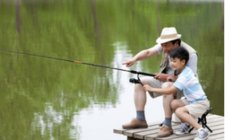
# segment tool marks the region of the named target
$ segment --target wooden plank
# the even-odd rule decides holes
[[[217,122],[209,122],[208,125],[213,131],[223,128],[224,128],[224,127],[223,123],[225,123],[217,120],[219,119],[215,120]],[[180,137],[182,137],[180,136],[178,136],[174,134],[175,135],[172,135],[168,137],[160,138],[155,138],[158,140],[167,140],[176,139],[176,140]],[[193,134],[194,135],[196,134],[194,133],[190,134],[186,134],[185,137],[191,136],[191,138]],[[183,138],[185,136],[183,135],[182,135]]]
[[[123,131],[125,130],[121,129],[113,129],[113,133],[119,134],[123,134]]]
[[[141,139],[145,139],[146,135],[155,135],[156,134],[157,135],[159,131],[160,127],[157,127],[157,128],[151,131],[148,131],[134,134],[134,137],[137,138]],[[179,125],[175,123],[174,125],[173,123],[173,128],[177,128]]]
[[[159,130],[158,129],[158,128],[154,129],[151,129],[153,130],[143,132],[137,133],[134,134],[134,137],[140,139],[144,139],[146,135],[153,134],[157,134]]]
[[[130,137],[134,136],[134,133],[136,133],[148,131],[154,129],[154,128],[159,126],[159,124],[158,123],[154,123],[154,124],[148,126],[148,128],[133,129],[129,130],[125,130],[124,129],[123,134]]]
[[[190,134],[188,134],[179,136],[175,135],[172,135],[168,137],[162,138],[156,138],[156,140],[170,140],[174,139],[178,140],[181,139],[179,140],[193,139],[193,136],[194,138],[196,134],[194,133]],[[224,126],[222,125],[217,125],[220,123],[216,124],[215,123],[212,125],[215,125],[210,127],[212,128],[214,132],[209,135],[214,135],[222,132],[218,131],[222,129],[223,131]]]
[[[159,123],[154,123],[147,128],[141,129],[129,129],[131,130],[123,129],[114,129],[113,132],[119,134],[121,134],[127,136],[127,139],[130,140],[138,140],[142,139],[149,140],[170,140],[174,139],[179,140],[186,140],[193,139],[195,136],[196,130],[193,130],[192,133],[185,136],[184,135],[180,136],[172,135],[168,137],[160,138],[157,137],[157,134],[159,130]],[[219,139],[224,138],[224,117],[222,116],[217,115],[213,114],[208,114],[207,117],[207,124],[213,131],[209,138],[211,140],[215,139]],[[173,129],[176,129],[179,125],[179,123],[173,123]]]
[[[220,138],[223,137],[224,130],[222,129],[218,129],[220,130],[215,131],[212,133],[210,135],[208,139],[215,140],[216,137]],[[172,139],[181,140],[193,140],[193,138],[194,138],[196,134],[190,134],[188,135],[187,135],[183,136],[185,135],[181,136],[177,137],[178,138],[174,138]],[[222,137],[221,135],[222,133]]]
[[[218,129],[222,129],[220,128],[223,127],[224,120],[223,117],[219,117],[219,118],[216,116],[212,116],[213,118],[212,117],[210,122],[209,120],[207,125],[212,129],[217,129],[217,127],[213,127],[213,126],[217,126],[220,125]],[[145,139],[148,140],[154,139],[159,140],[168,140],[175,139],[177,140],[180,136],[181,138],[181,136],[173,135],[172,135],[168,137],[159,138],[158,139],[157,134],[153,134],[145,136]],[[187,134],[186,138],[188,135],[192,135],[190,134],[189,134]],[[182,137],[183,140],[184,136],[182,136]],[[192,136],[193,135],[194,135],[193,133]],[[211,128],[212,127],[214,128]]]
[[[216,140],[224,140],[224,138],[218,138],[218,139],[216,139]],[[215,139],[214,140],[215,140]]]
[[[127,137],[127,140],[140,140],[132,137]]]
[[[222,138],[224,139],[224,129],[221,129],[216,131],[212,133],[211,133],[208,139],[209,140],[216,140]]]
[[[214,120],[214,119],[217,119],[219,117],[219,118],[223,118],[224,117],[218,116],[218,115],[210,114],[207,116],[207,121],[210,121],[212,119]],[[123,134],[124,131],[127,131],[127,129],[122,129],[121,127],[120,129],[115,129],[113,130],[114,133]],[[149,127],[154,126],[154,125],[159,125],[159,123],[155,123],[151,125]],[[135,129],[132,129],[131,131],[129,130],[127,133],[129,133],[129,131],[131,132],[132,130],[136,131]],[[175,125],[176,123],[174,123]],[[177,124],[179,124],[178,122]],[[138,130],[138,131],[140,131]]]
[[[157,135],[160,129],[159,125],[158,127],[153,129],[150,131],[146,131],[142,132],[134,133],[134,137],[137,138],[142,139],[146,139],[144,138],[148,135]],[[180,126],[176,123],[171,124],[173,125],[173,129],[179,128],[177,127]]]
[[[150,128],[150,127],[159,125],[159,123],[153,123],[153,124],[148,126],[148,128],[144,128],[132,129],[122,129],[124,128],[113,129],[113,132],[117,134],[123,134],[129,136],[131,135],[131,133],[142,131],[144,131]]]
[[[116,133],[123,134],[127,136],[132,137],[134,136],[134,138],[137,133],[136,139],[137,138],[142,139],[144,138],[144,134],[143,136],[137,134],[141,133],[145,134],[152,133],[151,131],[159,131],[159,123],[154,123],[154,124],[149,126],[148,128],[136,129],[127,130],[123,129],[124,130],[118,130],[117,128],[117,132],[114,128],[114,132]],[[176,123],[172,124],[176,126],[177,125]]]

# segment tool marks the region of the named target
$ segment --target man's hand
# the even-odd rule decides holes
[[[132,59],[128,60],[122,64],[125,65],[127,66],[125,67],[129,67],[133,65],[136,61],[133,57]]]
[[[168,76],[166,81],[175,82],[177,78],[177,76],[171,75]]]
[[[159,73],[157,73],[155,77],[156,80],[157,78],[157,80],[165,82],[166,81],[171,81],[171,82],[175,81],[177,77],[173,75],[169,74]]]

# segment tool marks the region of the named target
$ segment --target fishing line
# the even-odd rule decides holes
[[[6,50],[0,49],[0,53],[15,54],[17,54],[29,56],[37,57],[49,59],[61,61],[64,61],[73,63],[86,65],[90,66],[103,68],[108,69],[116,70],[120,71],[129,72],[133,74],[138,74],[148,76],[153,76],[154,78],[155,74],[151,74],[149,73],[136,71],[132,70],[128,70],[119,68],[112,67],[98,64],[89,63],[80,61],[81,60],[77,60],[67,59],[61,58],[49,56],[36,54],[27,52],[18,51]]]

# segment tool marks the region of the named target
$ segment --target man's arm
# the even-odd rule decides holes
[[[158,44],[153,47],[152,48],[143,50],[138,53],[132,58],[123,63],[125,65],[128,67],[132,66],[135,62],[148,58],[156,54],[160,51],[160,47]]]
[[[138,61],[145,59],[154,55],[155,54],[157,53],[151,48],[149,49],[143,50],[139,52],[139,53],[134,56],[134,58],[137,62]]]

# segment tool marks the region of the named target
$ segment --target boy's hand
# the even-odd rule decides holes
[[[144,87],[145,91],[150,91],[154,88],[150,86],[151,85],[146,84],[144,86],[143,84],[143,89]]]

